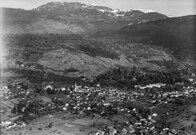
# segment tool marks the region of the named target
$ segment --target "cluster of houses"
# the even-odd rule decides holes
[[[20,61],[16,61],[15,64],[20,67],[23,68],[36,69],[44,70],[42,69],[44,69],[43,66],[36,63],[24,63]]]
[[[13,113],[17,114],[21,114],[26,117],[48,115],[48,114],[53,115],[56,111],[69,112],[75,114],[89,115],[91,116],[96,115],[107,118],[114,115],[119,115],[127,117],[127,121],[120,123],[116,122],[109,126],[104,124],[97,130],[96,134],[100,135],[108,133],[112,135],[113,134],[145,134],[169,134],[171,135],[179,133],[176,130],[172,129],[167,125],[158,122],[158,118],[160,114],[153,110],[160,104],[175,103],[176,99],[180,97],[196,97],[196,89],[192,86],[185,86],[182,84],[176,84],[176,86],[167,86],[164,84],[150,84],[146,86],[138,86],[133,90],[121,90],[114,88],[101,88],[99,83],[97,86],[91,87],[83,86],[83,87],[75,85],[69,88],[67,87],[60,87],[58,88],[51,85],[46,85],[40,93],[37,93],[35,89],[27,86],[20,82],[16,82],[12,84],[13,87],[9,88],[6,86],[3,87],[4,90],[1,98],[4,103],[13,102]],[[2,121],[0,125],[9,129],[13,124],[13,122],[7,121]],[[36,99],[36,95],[41,95],[47,99],[41,100]]]

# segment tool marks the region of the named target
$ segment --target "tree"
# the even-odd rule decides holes
[[[13,114],[16,114],[17,113],[17,109],[15,105],[12,111]]]
[[[53,124],[51,123],[49,123],[48,127],[51,128],[52,128]]]

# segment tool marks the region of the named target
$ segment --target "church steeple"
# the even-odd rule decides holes
[[[75,81],[74,87],[74,91],[77,91],[77,85]]]

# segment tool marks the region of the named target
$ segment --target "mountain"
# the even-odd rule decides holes
[[[91,79],[107,71],[112,68],[124,67],[129,68],[134,66],[141,69],[155,70],[159,70],[163,71],[176,68],[180,65],[176,58],[183,58],[192,57],[195,51],[194,41],[195,29],[194,25],[195,20],[195,16],[191,16],[175,18],[169,18],[166,16],[156,12],[144,12],[140,10],[121,11],[102,6],[98,6],[94,4],[88,5],[75,2],[51,2],[31,10],[4,8],[4,24],[5,32],[15,34],[13,35],[6,35],[5,44],[9,52],[7,58],[9,60],[19,63],[21,62],[26,64],[33,63],[39,67],[43,67],[41,70],[53,72],[71,77],[76,77],[85,76]]]
[[[196,51],[196,29],[195,24],[196,20],[196,16],[192,15],[194,16],[185,16],[181,17],[169,18],[161,20],[144,23],[136,25],[127,26],[119,30],[114,31],[105,31],[99,32],[94,35],[94,37],[107,40],[118,41],[130,43],[130,42],[134,43],[151,44],[169,49],[169,50],[173,51],[173,53],[177,58],[184,59],[195,59],[196,57],[195,53]]]
[[[38,7],[31,10],[16,9],[10,8],[3,8],[4,12],[4,17],[3,24],[4,22],[5,33],[55,33],[72,34],[91,33],[103,30],[116,30],[128,25],[136,24],[168,18],[168,17],[162,14],[155,12],[145,13],[139,10],[122,11],[118,10],[114,10],[108,7],[98,6],[94,4],[88,5],[76,2],[51,2]]]

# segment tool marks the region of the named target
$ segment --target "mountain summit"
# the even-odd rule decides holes
[[[95,4],[86,5],[86,4],[75,2],[52,2],[45,4],[31,10],[16,9],[10,8],[4,8],[5,17],[4,21],[5,27],[5,32],[10,33],[50,33],[79,34],[84,33],[95,32],[103,30],[116,30],[121,28],[125,26],[163,19],[168,18],[168,17],[162,14],[155,12],[146,13],[139,10],[133,10],[127,11],[115,10],[111,8],[103,6],[99,6]]]

